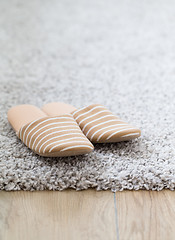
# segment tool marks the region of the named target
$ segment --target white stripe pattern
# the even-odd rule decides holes
[[[111,138],[113,136],[121,132],[124,132],[128,130],[135,130],[135,128],[126,128],[128,129],[123,129],[119,131],[117,131],[113,133],[107,137],[107,140]]]
[[[86,134],[86,138],[90,132],[90,131],[99,126],[102,125],[109,123],[109,122],[118,122],[118,120],[116,121],[116,119],[111,119],[113,120],[107,120],[109,121],[102,122],[96,125],[95,125],[89,129],[87,133]],[[120,125],[119,123],[118,125]],[[125,122],[125,124],[126,124],[126,123]]]
[[[31,142],[34,136],[38,134],[39,130],[40,132],[41,130],[56,124],[57,125],[58,125],[57,121],[56,123],[51,123],[44,126],[40,128],[31,135],[33,136],[30,136],[29,147],[30,149]],[[28,134],[26,138],[26,145],[28,141],[28,138],[30,134],[30,133],[35,129],[31,130]],[[64,126],[62,127],[66,127],[68,126]]]
[[[75,120],[79,120],[77,119],[80,118],[80,117],[85,115],[88,114],[96,109],[102,108],[103,110],[103,107],[101,106],[97,106],[88,111],[79,115],[75,118]],[[74,114],[75,114],[75,113],[74,112]]]
[[[33,131],[42,124],[52,120],[58,120],[61,118],[48,118],[50,119],[46,119],[46,120],[41,122],[31,129],[31,131],[29,131],[27,135],[25,141],[24,139],[25,134],[24,132],[23,140],[27,145],[28,139],[28,138],[31,132]],[[52,125],[59,124],[56,122],[55,122],[48,124],[43,126],[43,127],[38,129],[34,134],[34,135],[38,133],[37,132],[44,128],[45,128]],[[70,119],[72,118],[64,117],[64,119]],[[27,129],[32,125],[30,123],[29,126]],[[32,141],[33,136],[32,134],[31,139]],[[25,131],[26,133],[26,130]]]
[[[114,117],[113,116],[111,113],[110,115],[106,115],[102,117],[92,120],[94,121],[87,122],[84,126],[82,130],[84,132],[87,126],[97,121],[99,121],[103,119],[104,121],[104,118]],[[117,121],[117,120],[116,119],[116,121]],[[119,121],[119,120],[118,119],[118,121]]]
[[[73,127],[73,125],[65,125],[67,126],[62,126],[51,128],[48,129],[44,131],[37,135],[37,136],[34,141],[32,145],[32,149],[33,148],[38,138],[45,133],[54,129],[66,128],[64,127],[68,128],[66,127]],[[53,134],[60,132],[59,131],[57,132],[56,130],[55,132],[52,132],[46,136],[50,136],[48,135]],[[29,145],[30,147],[30,142]],[[35,148],[36,150],[36,147]]]
[[[74,137],[72,138],[68,138],[53,142],[52,142],[49,144],[47,144],[43,151],[45,154],[46,149],[51,145],[55,145],[55,143],[64,142],[62,143],[67,144],[67,141],[69,140],[76,139],[74,140],[78,139],[81,139],[81,141],[85,141],[81,138],[83,137]],[[54,138],[49,139],[43,143],[42,144],[39,149],[39,153],[40,152],[42,147],[47,143],[54,139],[57,139],[57,137],[52,137]]]
[[[22,138],[23,142],[24,142],[25,135],[28,129],[29,128],[31,128],[29,127],[38,121],[38,119],[33,121],[27,126],[27,127],[24,132],[23,135],[23,140]],[[60,119],[60,117],[56,117],[58,118],[49,118],[44,121],[42,121],[39,125],[52,119],[53,120],[58,119],[56,120]],[[68,119],[68,118],[71,119],[73,118],[70,117],[61,117],[61,118]],[[27,138],[25,141],[26,142],[27,142]]]
[[[83,145],[79,145],[77,146],[73,146],[67,147],[59,151],[64,151],[69,150],[73,148],[75,149],[76,148],[88,148],[92,150],[93,150],[93,147],[91,146]]]
[[[59,135],[57,134],[61,132],[60,131],[56,132],[58,131],[54,132],[50,132],[52,133],[48,134],[39,140],[35,147],[35,151],[36,151],[41,142],[46,138],[50,140],[49,136],[53,135],[54,134],[58,135],[55,137],[57,138],[61,138],[66,136],[75,135],[77,136],[78,135],[82,136],[82,133],[76,133],[78,132],[73,133],[69,133],[57,136]],[[41,147],[40,145],[39,152],[40,152]]]
[[[91,137],[90,140],[92,140],[95,135],[99,132],[103,130],[108,128],[115,127],[118,129],[121,128],[118,126],[125,126],[128,124],[117,124],[113,125],[110,125],[103,128],[101,128],[94,132]],[[109,130],[106,132],[110,131],[111,131],[111,129]],[[105,132],[101,133],[104,134]],[[97,141],[99,141],[98,138]]]
[[[114,132],[107,137],[107,141],[109,139],[115,134],[122,132],[124,132],[131,129],[133,130],[135,129],[131,127],[125,128],[127,127],[123,127],[121,128],[115,128],[107,131],[102,134],[98,137],[97,141],[99,141],[102,136],[107,133],[115,130],[118,130]]]
[[[128,124],[117,117],[104,107],[98,104],[94,104],[87,107],[80,109],[77,110],[72,113],[73,116],[79,125],[85,135],[93,142],[113,142],[124,141],[132,139],[140,136],[140,130]]]
[[[100,114],[105,112],[109,113],[109,111],[107,110],[102,110],[104,111],[100,111],[96,113],[85,118],[79,122],[79,125],[83,122],[87,120],[88,119]]]
[[[124,138],[122,137],[127,137],[138,136],[140,134],[138,133],[129,133],[131,134],[126,134],[120,137]]]
[[[86,143],[85,139],[83,142],[83,140],[79,141],[78,140],[76,141],[75,139],[74,141],[66,142],[59,144],[56,145],[52,147],[49,151],[50,152],[52,152],[53,149],[60,146],[70,144],[72,145],[76,143]],[[55,141],[54,145],[56,143]],[[72,147],[72,146],[71,145],[71,147]]]

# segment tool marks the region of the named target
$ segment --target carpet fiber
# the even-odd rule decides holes
[[[46,1],[38,0],[24,1],[16,0],[10,1],[0,1],[1,14],[0,21],[0,138],[0,190],[62,190],[68,188],[73,188],[78,190],[93,187],[98,190],[107,189],[114,191],[126,189],[146,189],[159,190],[166,188],[173,190],[175,186],[175,53],[175,26],[174,1],[152,0],[123,0],[75,0],[54,0]],[[10,107],[19,104],[33,104],[40,107],[44,104],[53,101],[62,101],[78,107],[83,107],[89,104],[98,103],[105,105],[114,113],[122,119],[142,129],[142,137],[134,141],[111,144],[96,144],[94,152],[88,155],[75,157],[61,158],[46,158],[37,156],[24,145],[16,136],[8,122],[6,113]]]

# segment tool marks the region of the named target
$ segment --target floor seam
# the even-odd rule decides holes
[[[119,240],[119,232],[118,219],[117,206],[116,197],[116,193],[114,193],[114,202],[115,214],[115,218],[116,232],[116,236],[117,240]]]

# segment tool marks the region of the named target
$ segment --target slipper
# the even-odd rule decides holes
[[[94,148],[90,141],[84,135],[76,122],[71,114],[67,113],[63,114],[59,114],[56,116],[49,117],[40,109],[34,106],[30,105],[20,105],[11,108],[8,112],[8,120],[15,131],[18,137],[22,140],[25,145],[39,155],[48,157],[52,157],[71,156],[85,154],[91,152]]]
[[[89,140],[94,143],[98,143],[115,142],[127,141],[139,137],[141,133],[140,129],[134,127],[127,123],[123,121],[117,117],[105,107],[99,104],[93,104],[84,108],[78,109],[68,104],[58,102],[56,103],[50,103],[43,106],[42,109],[48,116],[56,116],[60,113],[71,113],[72,115],[79,125],[82,131]]]

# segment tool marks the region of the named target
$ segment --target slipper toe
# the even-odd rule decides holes
[[[55,117],[46,117],[32,122],[23,126],[17,134],[18,136],[24,143],[27,146],[39,155],[44,156],[50,157],[69,156],[84,154],[91,152],[94,148],[88,139],[84,135],[76,122],[73,118],[71,114],[66,114],[61,116]]]
[[[97,104],[94,104],[89,106],[72,112],[72,114],[75,119],[79,125],[83,132],[90,141],[94,143],[118,142],[123,141],[127,141],[138,137],[142,134],[141,133],[140,129],[134,127],[123,121],[117,117],[111,112],[108,109],[101,105]]]

